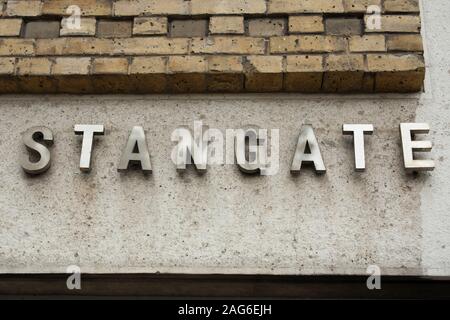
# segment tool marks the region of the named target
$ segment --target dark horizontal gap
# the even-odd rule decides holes
[[[431,278],[416,276],[381,276],[381,290],[369,290],[366,284],[367,276],[300,276],[254,275],[156,274],[81,274],[81,281],[82,290],[67,290],[66,283],[69,274],[2,274],[0,278],[0,296],[9,297],[42,296],[92,297],[122,297],[209,298],[267,298],[322,299],[450,299],[450,277]]]

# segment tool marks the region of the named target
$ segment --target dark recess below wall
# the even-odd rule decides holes
[[[82,291],[71,291],[66,288],[67,274],[5,274],[0,276],[0,297],[5,298],[31,297],[35,296],[46,297],[149,297],[184,298],[238,298],[278,298],[311,299],[353,299],[357,298],[370,299],[450,299],[450,278],[399,277],[387,276],[381,278],[382,290],[368,290],[366,286],[366,276],[271,276],[249,275],[196,275],[174,274],[88,274],[82,275]]]

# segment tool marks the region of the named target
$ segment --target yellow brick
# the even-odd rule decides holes
[[[386,12],[420,12],[419,1],[420,0],[385,0],[384,3],[384,8]]]
[[[168,22],[167,17],[144,17],[140,18],[134,18],[133,35],[156,35],[167,34],[168,30]]]
[[[52,75],[88,75],[90,70],[91,58],[72,58],[64,57],[62,58],[56,58],[55,63],[52,70]]]
[[[386,51],[386,43],[384,35],[366,35],[362,36],[354,36],[350,37],[349,42],[349,47],[351,52],[382,52]]]
[[[36,39],[36,55],[77,55],[81,54],[92,55],[109,55],[113,52],[114,44],[113,40],[108,39],[89,38],[70,38],[48,39]]]
[[[10,38],[12,39],[0,39],[0,56],[28,56],[33,55],[35,51],[34,48],[34,40],[28,39],[16,39]]]
[[[381,13],[381,0],[344,0],[344,6],[345,12],[356,13],[364,13],[368,11],[369,6],[376,6],[379,8]]]
[[[420,32],[421,25],[421,21],[419,16],[409,15],[381,15],[381,29],[371,29],[370,24],[366,23],[368,19],[372,19],[370,15],[366,15],[365,17],[366,25],[366,29],[365,27],[366,32],[409,32],[407,33],[414,32]]]
[[[294,56],[290,55],[286,57],[286,67],[288,73],[301,72],[324,72],[323,63],[324,60],[322,55],[296,55]]]
[[[243,71],[242,57],[238,56],[218,56],[216,55],[207,57],[210,72],[231,73],[239,73]]]
[[[283,56],[247,56],[246,72],[269,73],[283,73]]]
[[[289,33],[320,33],[325,31],[323,20],[323,15],[307,15],[303,16],[289,16]]]
[[[326,71],[341,71],[345,72],[350,71],[365,71],[364,59],[363,55],[354,54],[352,55],[344,54],[342,55],[330,55],[326,57],[325,61],[325,65]]]
[[[166,58],[162,57],[134,57],[130,67],[130,74],[151,74],[166,73]]]
[[[344,51],[346,48],[346,41],[343,37],[329,36],[318,35],[316,36],[296,36],[292,36],[280,37],[272,37],[270,40],[270,53],[282,53],[311,52],[335,52]]]
[[[92,71],[93,74],[124,74],[124,75],[128,74],[128,58],[95,58],[93,62],[93,66]]]
[[[220,53],[229,54],[264,54],[265,48],[265,41],[263,38],[243,37],[237,37],[215,36],[217,37],[199,38],[193,38],[191,45],[191,52],[195,54],[222,54]]]
[[[0,35],[1,37],[10,36],[20,36],[21,29],[23,20],[21,19],[0,19]]]
[[[210,22],[209,29],[212,34],[244,34],[244,16],[214,16],[210,18]]]
[[[344,12],[342,0],[269,0],[268,5],[268,13],[340,13]]]
[[[16,70],[16,74],[21,75],[50,75],[52,65],[52,61],[46,58],[19,58],[17,62]]]
[[[423,43],[422,38],[420,34],[414,35],[403,35],[387,35],[387,45],[388,51],[416,51],[423,52]]]
[[[204,14],[261,14],[266,12],[266,0],[199,0],[191,0],[191,14],[195,15]]]
[[[82,16],[110,16],[112,12],[112,2],[109,0],[48,0],[44,0],[42,12],[45,15],[49,15],[68,16],[73,14],[74,12],[66,10],[71,6],[77,6],[80,8]]]
[[[114,3],[113,14],[115,16],[128,16],[151,15],[189,15],[189,1],[181,0],[163,0],[165,1],[157,0],[119,0]]]
[[[376,72],[399,71],[413,71],[420,70],[425,68],[423,57],[418,55],[408,54],[401,55],[387,54],[367,54],[368,70],[370,72]]]
[[[201,56],[170,56],[168,62],[168,71],[174,73],[206,73],[208,69],[208,64],[206,58]]]
[[[9,16],[13,16],[32,17],[41,15],[42,9],[42,2],[33,0],[8,0],[5,15]]]
[[[15,58],[0,58],[0,75],[9,75],[14,73],[15,69]]]
[[[138,55],[156,54],[160,55],[183,54],[187,54],[189,45],[189,39],[185,38],[177,38],[155,37],[151,37],[147,38],[139,38],[117,39],[114,42],[113,54]]]

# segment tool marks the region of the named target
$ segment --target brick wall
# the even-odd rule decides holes
[[[27,0],[11,1],[0,0],[0,93],[28,92],[33,93],[142,93],[221,92],[413,92],[421,90],[425,72],[418,0],[85,0]],[[76,10],[79,6],[80,16],[78,20]]]

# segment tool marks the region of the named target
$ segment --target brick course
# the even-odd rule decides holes
[[[421,91],[425,72],[419,4],[417,0],[148,0],[0,0],[0,74],[9,84],[0,88],[0,93],[22,92],[41,93],[61,92],[66,93],[119,93],[246,92],[274,92],[278,91],[299,92],[412,92]],[[380,28],[373,28],[374,12],[380,14]],[[79,13],[80,28],[73,28],[74,12]]]

